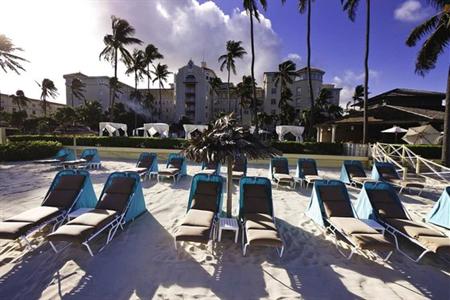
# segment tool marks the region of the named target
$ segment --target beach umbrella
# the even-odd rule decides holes
[[[394,133],[395,135],[395,142],[397,142],[397,138],[399,133],[406,133],[407,131],[407,130],[398,126],[394,125],[394,126],[385,130],[381,131],[383,133]]]
[[[422,126],[409,128],[407,132],[403,137],[402,139],[408,143],[409,144],[435,144],[437,143],[440,136],[440,132],[435,129],[430,125],[424,125]]]
[[[281,152],[274,148],[263,143],[259,138],[252,135],[249,129],[238,125],[232,113],[216,120],[214,124],[200,134],[188,141],[188,145],[182,153],[189,159],[199,163],[204,162],[219,162],[227,165],[227,216],[231,217],[232,201],[232,165],[236,157],[244,156],[248,159],[257,159],[270,158],[281,154]]]

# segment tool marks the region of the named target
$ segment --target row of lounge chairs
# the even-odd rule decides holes
[[[41,164],[50,164],[60,166],[65,169],[81,168],[90,169],[90,168],[97,169],[101,168],[101,162],[99,154],[97,149],[84,149],[81,154],[79,159],[76,158],[75,151],[72,149],[67,148],[63,148],[58,151],[56,155],[50,159],[33,161],[34,163]]]
[[[61,170],[55,177],[41,205],[0,222],[0,239],[24,241],[29,248],[34,249],[28,238],[46,226],[53,225],[50,233],[46,237],[55,252],[59,251],[55,245],[60,242],[77,243],[86,246],[90,254],[94,255],[89,243],[104,231],[108,231],[106,242],[99,252],[112,240],[119,227],[123,228],[124,224],[132,220],[145,211],[145,204],[139,174],[132,172],[113,172],[107,179],[98,201],[93,189],[92,183],[88,172],[84,170]],[[83,208],[89,208],[87,211],[69,220],[71,213]]]
[[[267,246],[276,248],[281,258],[284,248],[284,244],[278,231],[276,224],[273,207],[271,188],[271,183],[268,178],[258,177],[247,177],[245,176],[240,179],[239,222],[241,229],[243,255],[246,255],[248,246]],[[217,223],[222,211],[222,204],[224,180],[222,176],[205,174],[196,174],[192,181],[188,205],[187,212],[181,224],[177,229],[175,236],[175,248],[179,242],[190,242],[207,243],[211,240],[217,239],[217,232],[218,228]]]

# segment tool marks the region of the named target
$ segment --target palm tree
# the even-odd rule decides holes
[[[24,51],[20,48],[15,46],[9,38],[2,34],[0,34],[0,66],[6,74],[10,70],[20,75],[20,71],[25,71],[24,67],[21,64],[21,62],[28,62],[26,59],[12,53],[19,51]]]
[[[70,87],[71,93],[71,105],[73,108],[74,104],[74,97],[78,98],[76,99],[81,99],[85,102],[86,100],[84,95],[85,91],[86,84],[83,82],[78,78],[74,78],[71,83]]]
[[[437,13],[415,28],[410,34],[406,42],[409,47],[415,47],[418,41],[428,35],[419,52],[417,58],[415,68],[416,73],[423,76],[435,67],[439,55],[444,54],[447,46],[450,42],[450,4],[448,0],[426,0],[432,5],[439,10]],[[450,166],[450,140],[449,136],[450,132],[450,65],[449,65],[447,81],[447,86],[445,106],[444,137],[442,151],[442,161],[445,166]]]
[[[159,119],[161,122],[162,104],[162,89],[164,89],[164,82],[168,83],[167,82],[168,76],[171,72],[168,71],[168,67],[166,64],[162,64],[158,63],[157,67],[156,65],[153,72],[152,70],[152,74],[156,76],[155,77],[152,82],[154,83],[154,82],[158,81],[159,83]]]
[[[364,86],[362,85],[357,85],[355,88],[354,93],[352,97],[352,100],[348,101],[346,105],[346,110],[349,110],[350,105],[360,103],[364,101]]]
[[[146,74],[146,67],[145,54],[142,50],[134,49],[132,55],[132,59],[125,73],[128,75],[130,74],[134,74],[134,84],[135,82],[134,91],[130,94],[131,98],[135,99],[137,103],[141,104],[141,100],[142,96],[138,89],[138,85],[140,81],[144,78],[144,74]],[[135,108],[134,113],[135,128],[137,128],[137,112]]]
[[[245,49],[241,46],[242,41],[229,40],[226,44],[226,53],[220,56],[218,60],[221,64],[220,69],[222,71],[226,68],[228,73],[227,82],[227,92],[228,108],[229,112],[231,112],[230,89],[230,80],[231,70],[235,76],[236,74],[235,58],[240,58],[241,60],[246,53]]]
[[[150,65],[152,65],[154,60],[159,59],[163,59],[164,57],[159,51],[157,47],[156,47],[152,44],[148,44],[145,49],[144,51],[146,68],[147,82],[147,88],[150,89],[151,74],[150,69]]]
[[[243,0],[243,6],[245,10],[249,15],[250,19],[250,26],[251,48],[252,59],[251,64],[251,76],[253,84],[253,112],[253,116],[255,124],[255,132],[257,136],[259,128],[257,120],[257,101],[256,84],[254,71],[255,61],[255,57],[254,34],[254,17],[258,22],[260,21],[259,16],[257,0]],[[267,0],[258,0],[263,9],[266,10],[267,8]]]
[[[117,74],[118,58],[120,53],[122,61],[127,65],[131,64],[132,57],[128,50],[127,51],[126,46],[134,44],[142,44],[141,40],[133,37],[135,33],[135,30],[126,20],[111,16],[112,24],[112,34],[106,34],[103,39],[105,47],[101,52],[99,56],[100,59],[104,58],[103,59],[113,64],[114,70],[114,78],[118,79]],[[114,103],[113,90],[111,90],[110,97],[110,107],[112,108]],[[112,115],[110,117],[112,120]]]
[[[209,79],[210,88],[211,98],[211,117],[214,121],[215,116],[214,113],[214,94],[217,94],[218,89],[223,85],[222,80],[218,77],[213,77]]]
[[[215,124],[196,137],[190,140],[188,145],[183,152],[187,158],[196,162],[219,162],[227,164],[227,212],[227,216],[230,217],[232,209],[232,165],[235,158],[239,156],[245,156],[249,159],[257,159],[273,157],[282,154],[277,150],[264,144],[258,138],[253,136],[248,129],[237,125],[237,122],[231,113],[215,121]]]
[[[28,102],[29,99],[27,98],[22,90],[17,90],[15,94],[9,96],[12,98],[12,102],[18,107],[18,111],[22,111],[22,108],[27,106]]]
[[[36,81],[37,85],[41,88],[41,95],[40,97],[43,102],[42,105],[44,112],[44,117],[48,116],[47,115],[47,98],[49,97],[54,98],[58,95],[58,91],[52,80],[45,78],[44,78],[41,84],[37,82]]]
[[[293,118],[293,113],[295,110],[289,103],[292,99],[292,92],[289,88],[288,85],[292,84],[294,76],[296,76],[296,64],[290,60],[289,60],[280,64],[278,68],[279,69],[275,76],[274,84],[276,86],[281,85],[281,95],[279,103],[279,107],[281,110],[282,119],[287,123],[291,123]]]
[[[370,32],[371,10],[371,0],[366,0],[366,22],[365,45],[365,50],[364,67],[365,71],[364,88],[363,117],[363,139],[362,141],[365,145],[368,141],[368,115],[367,111],[369,83],[369,61],[370,39]],[[359,4],[361,0],[341,0],[345,12],[346,10],[349,18],[353,23],[356,17],[356,11]]]
[[[313,134],[314,118],[314,100],[315,98],[312,84],[311,67],[311,10],[312,0],[299,0],[298,4],[300,13],[302,14],[307,12],[307,72],[309,92],[311,109],[309,111],[311,115],[309,117],[309,123],[308,134],[311,138]],[[285,2],[285,0],[282,1]]]
[[[243,117],[243,109],[247,109],[251,107],[252,102],[253,90],[252,86],[253,88],[252,80],[251,76],[243,76],[241,82],[236,85],[236,96],[239,97],[240,101],[240,118],[242,123]]]
[[[142,103],[141,101],[142,106],[150,112],[150,114],[151,116],[154,108],[154,97],[150,90],[147,90],[147,91],[142,99]]]

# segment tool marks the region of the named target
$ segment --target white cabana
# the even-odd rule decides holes
[[[124,131],[124,136],[127,136],[127,125],[125,124],[120,123],[104,122],[100,122],[99,125],[99,135],[102,136],[105,131],[107,132],[109,136],[120,136],[120,134],[119,129]]]
[[[138,127],[140,128],[135,128],[133,131],[132,135],[135,136],[140,136],[140,133],[144,133],[142,134],[145,135],[145,128],[143,127]]]
[[[422,126],[409,128],[407,132],[403,137],[402,139],[408,143],[409,144],[437,144],[441,135],[440,132],[435,129],[430,125],[426,125]]]
[[[296,137],[296,141],[298,142],[302,142],[304,140],[303,139],[302,135],[304,131],[304,127],[300,126],[286,126],[282,125],[280,126],[276,126],[276,133],[277,133],[279,137],[279,141],[284,141],[284,136],[289,133],[290,133]]]
[[[209,127],[206,125],[197,125],[189,124],[185,124],[183,125],[185,132],[185,139],[191,139],[191,134],[195,132],[196,131],[200,132],[200,133],[206,130]]]
[[[164,138],[168,138],[169,136],[169,125],[165,123],[146,123],[145,125],[144,123],[145,136],[148,137],[153,137],[157,134],[159,134],[160,137]]]

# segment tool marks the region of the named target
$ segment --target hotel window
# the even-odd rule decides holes
[[[271,100],[271,105],[276,105],[276,100],[277,99],[273,98]]]
[[[277,92],[277,88],[275,87],[274,87],[271,89],[271,93],[274,94],[278,93]]]
[[[298,87],[296,89],[296,95],[299,96],[301,95],[301,89],[302,88]]]

